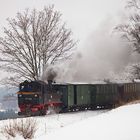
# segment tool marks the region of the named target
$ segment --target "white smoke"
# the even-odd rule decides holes
[[[116,25],[116,22],[111,18],[109,18],[101,24],[99,28],[92,33],[87,40],[84,46],[78,49],[71,61],[68,62],[60,65],[56,80],[63,82],[65,81],[68,82],[92,82],[100,80],[108,79],[112,80],[117,79],[124,79],[128,76],[125,75],[128,75],[128,71],[126,72],[125,72],[127,67],[129,67],[132,63],[136,61],[137,57],[137,56],[133,54],[133,50],[132,49],[127,43],[122,41],[118,35],[113,33],[113,29]]]

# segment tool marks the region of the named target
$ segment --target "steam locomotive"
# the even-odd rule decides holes
[[[54,83],[50,80],[49,79],[48,84],[42,81],[25,81],[19,84],[19,91],[17,92],[18,98],[18,105],[20,110],[18,114],[21,115],[26,115],[30,116],[39,115],[44,115],[50,111],[51,110],[52,110],[58,113],[61,112],[77,111],[82,110],[91,110],[98,109],[113,108],[120,105],[120,104],[128,102],[139,99],[140,97],[140,83],[133,83],[105,84],[58,84]]]

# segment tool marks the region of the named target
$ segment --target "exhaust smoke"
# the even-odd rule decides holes
[[[133,53],[133,49],[131,47],[128,43],[123,41],[117,33],[115,34],[113,33],[113,29],[116,25],[116,23],[110,16],[110,18],[103,22],[98,29],[93,32],[88,38],[84,46],[79,48],[72,59],[73,60],[71,60],[65,64],[61,64],[59,68],[58,74],[56,78],[58,81],[65,82],[63,81],[70,82],[81,82],[92,83],[96,81],[105,81],[126,80],[129,76],[128,67],[138,60],[139,61],[138,57],[137,55]]]

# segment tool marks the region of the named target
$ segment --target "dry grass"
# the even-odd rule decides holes
[[[116,105],[116,107],[124,106],[125,105],[136,104],[140,103],[140,100],[134,100],[126,102],[122,101],[119,101],[119,104]]]
[[[135,100],[133,101],[132,101],[126,104],[136,104],[140,103],[140,100]]]
[[[1,133],[8,138],[12,137],[16,137],[17,134],[22,136],[25,139],[29,139],[33,138],[37,129],[37,124],[36,120],[31,118],[26,118],[28,119],[22,119],[18,120],[16,119],[14,120],[10,120],[9,123],[8,123],[4,125],[3,124],[3,128],[1,128]]]

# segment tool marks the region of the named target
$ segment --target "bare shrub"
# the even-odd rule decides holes
[[[6,137],[10,138],[8,137],[15,137],[17,133],[18,134],[22,136],[23,136],[24,139],[29,139],[33,138],[37,129],[37,124],[36,120],[31,118],[27,118],[27,119],[14,120],[10,120],[9,123],[5,124],[2,129],[1,131],[3,135],[4,134]]]

